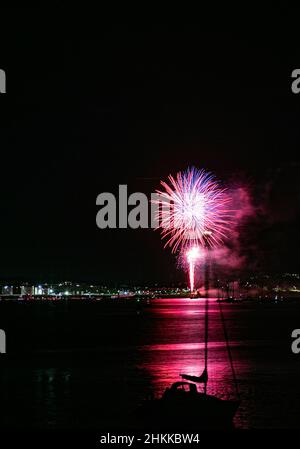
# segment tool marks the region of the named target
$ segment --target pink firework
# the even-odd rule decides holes
[[[166,246],[172,247],[172,252],[176,252],[179,249],[186,246],[198,246],[213,247],[220,246],[226,238],[230,228],[232,212],[229,208],[231,200],[225,188],[221,188],[213,175],[202,170],[198,170],[193,167],[182,173],[180,171],[175,178],[169,175],[169,184],[162,181],[163,191],[157,190],[159,196],[156,202],[161,205],[158,213],[158,217],[163,238],[167,238]]]
[[[165,247],[169,245],[174,253],[179,250],[186,253],[190,271],[190,287],[192,291],[194,287],[194,272],[195,262],[197,258],[197,247],[208,248],[221,246],[224,240],[226,239],[230,229],[232,212],[230,209],[231,200],[225,188],[221,188],[213,175],[202,170],[198,170],[194,168],[190,168],[183,173],[179,172],[175,179],[171,174],[168,178],[170,183],[160,182],[165,190],[157,190],[158,198],[155,202],[160,205],[158,213],[159,227],[162,233],[162,238],[166,239]]]
[[[195,246],[196,247],[192,247],[187,251],[186,255],[189,266],[189,272],[190,286],[190,290],[192,293],[194,289],[195,279],[195,264],[197,260],[198,260],[200,256],[200,252],[199,247]]]

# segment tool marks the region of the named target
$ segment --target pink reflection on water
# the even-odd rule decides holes
[[[152,317],[151,340],[150,344],[140,346],[139,350],[141,354],[139,366],[147,377],[156,396],[160,396],[167,386],[181,379],[179,374],[184,373],[199,376],[204,368],[204,323],[205,303],[203,299],[171,299],[156,301],[151,310]],[[219,314],[219,307],[214,298],[210,299],[209,316],[208,374],[209,378],[207,392],[223,398],[231,398],[235,395],[231,370]],[[239,341],[232,341],[230,346],[233,350],[241,345]],[[204,387],[198,385],[199,392]],[[237,369],[240,363],[235,360]]]
[[[149,346],[145,345],[145,346],[139,348],[140,350],[151,351],[180,351],[187,350],[204,349],[204,343],[173,343],[169,344],[158,344]],[[225,343],[221,342],[212,342],[214,343],[209,343],[209,350],[215,348],[223,348]],[[233,342],[232,341],[231,346],[239,345],[239,343],[237,342]]]

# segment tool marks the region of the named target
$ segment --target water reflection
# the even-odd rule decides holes
[[[65,311],[58,307],[49,316],[47,303],[39,308],[39,321],[27,309],[26,319],[18,321],[17,329],[24,338],[26,356],[5,357],[5,363],[1,363],[0,382],[2,409],[1,423],[3,427],[63,428],[86,427],[100,428],[106,425],[122,425],[129,411],[138,405],[151,390],[157,397],[172,383],[180,379],[179,372],[198,376],[204,368],[204,301],[192,299],[162,299],[138,308],[130,304],[108,306],[77,304]],[[288,428],[298,426],[297,418],[300,413],[300,395],[298,385],[300,369],[300,359],[291,354],[289,343],[282,336],[290,337],[289,328],[296,328],[295,318],[299,317],[300,306],[286,304],[272,305],[243,304],[223,304],[228,334],[242,401],[235,418],[235,425],[239,428],[279,427]],[[223,399],[235,399],[235,390],[224,338],[218,303],[212,299],[209,306],[208,392]],[[26,334],[20,327],[22,323],[29,323],[34,332]],[[33,352],[28,358],[28,347]],[[16,312],[12,306],[12,319]],[[83,333],[78,333],[79,326]]]
[[[139,366],[146,374],[156,395],[160,396],[166,387],[176,381],[180,380],[179,374],[184,372],[198,377],[204,368],[204,325],[205,301],[201,299],[175,299],[157,301],[153,307],[147,312],[151,329],[147,328],[147,334],[153,342],[139,347],[141,362]],[[209,302],[209,333],[208,356],[208,371],[209,379],[207,392],[223,399],[236,399],[236,394],[219,311],[219,306],[213,298]],[[232,352],[235,357],[234,364],[239,376],[243,376],[245,370],[249,369],[249,365],[238,353],[240,342],[232,340],[231,344]],[[228,326],[232,326],[232,317],[227,312],[226,321]],[[229,336],[233,333],[228,329]],[[200,384],[199,391],[203,388]]]

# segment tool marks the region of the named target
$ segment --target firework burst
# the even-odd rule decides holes
[[[175,178],[171,175],[168,177],[169,183],[162,181],[161,184],[165,190],[157,190],[159,198],[156,202],[161,204],[158,214],[159,226],[162,232],[162,237],[167,239],[165,246],[172,246],[172,253],[186,246],[198,246],[213,247],[220,246],[226,238],[230,229],[232,212],[229,208],[230,206],[230,198],[225,188],[221,188],[213,175],[202,170],[198,170],[194,168],[191,168],[182,173],[180,171]]]
[[[184,172],[179,172],[175,178],[170,174],[168,178],[169,182],[160,182],[164,190],[157,190],[158,198],[155,202],[160,205],[157,214],[158,223],[162,234],[162,238],[166,240],[165,247],[170,246],[173,252],[179,251],[186,255],[190,271],[190,287],[192,291],[194,287],[194,270],[199,247],[206,248],[211,248],[221,246],[229,233],[232,222],[232,211],[230,207],[231,200],[226,189],[221,187],[213,175],[202,170],[198,170],[194,168],[190,168]]]

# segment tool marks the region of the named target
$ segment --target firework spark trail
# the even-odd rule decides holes
[[[190,291],[193,292],[194,291],[195,279],[195,264],[197,260],[200,256],[199,249],[199,247],[192,247],[187,251],[186,255],[189,266],[189,271],[190,287]]]
[[[212,248],[221,246],[228,234],[232,223],[232,211],[230,208],[231,199],[225,188],[221,188],[213,175],[202,170],[198,170],[194,168],[190,168],[184,172],[179,172],[175,178],[171,175],[168,176],[169,183],[160,182],[164,190],[157,190],[160,199],[152,201],[160,206],[157,214],[157,218],[163,239],[166,239],[165,247],[170,246],[174,253],[178,251],[186,253],[187,260],[189,264],[190,282],[190,288],[192,292],[194,288],[194,274],[196,261],[199,255],[196,249],[200,247],[207,248]]]

